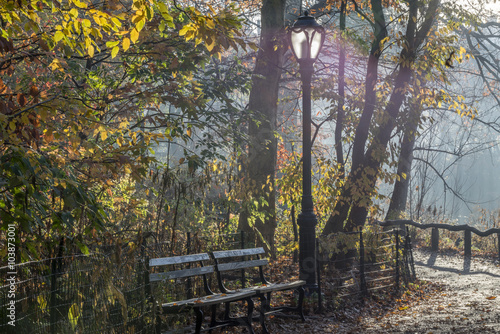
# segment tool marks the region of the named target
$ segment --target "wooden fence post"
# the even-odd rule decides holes
[[[437,252],[439,249],[439,229],[434,227],[433,229],[432,227],[431,240],[431,248],[433,252]]]
[[[465,230],[464,233],[464,256],[467,257],[471,257],[471,231],[469,230]]]
[[[497,233],[498,249],[498,258],[500,262],[500,233]]]

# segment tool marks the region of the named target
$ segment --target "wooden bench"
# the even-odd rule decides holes
[[[209,282],[209,275],[213,275],[215,269],[213,265],[205,265],[204,262],[210,261],[209,255],[205,253],[191,255],[149,259],[149,281],[153,287],[151,297],[157,311],[161,307],[162,314],[173,314],[194,311],[196,318],[195,333],[201,333],[204,316],[202,308],[207,307],[211,308],[211,319],[209,327],[202,330],[211,330],[217,328],[229,326],[245,326],[249,329],[250,333],[254,333],[252,326],[252,314],[254,307],[252,297],[256,295],[256,292],[251,290],[233,291],[229,294],[224,291],[220,293],[215,293],[210,289]],[[179,284],[180,280],[184,280],[186,284],[185,288],[186,298],[180,300],[164,302],[154,300],[160,296],[159,291],[161,287],[165,288],[167,284]],[[246,301],[247,305],[246,316],[238,317],[231,317],[229,312],[230,304],[238,301]],[[224,318],[221,322],[216,316],[217,306],[221,304],[225,304]],[[158,314],[156,318],[156,334],[161,333],[161,318]],[[167,268],[168,271],[159,272],[159,269]]]
[[[304,285],[307,283],[303,280],[298,280],[287,283],[272,283],[267,280],[264,275],[264,267],[269,264],[268,258],[261,258],[265,253],[264,248],[258,248],[244,249],[224,251],[216,251],[211,253],[214,259],[215,263],[219,287],[222,292],[231,294],[235,291],[242,291],[255,292],[255,296],[260,299],[259,318],[264,333],[268,333],[265,323],[265,316],[273,313],[287,311],[297,312],[301,319],[305,321],[303,313]],[[272,292],[287,290],[297,290],[299,295],[296,307],[285,306],[272,308],[271,305]],[[245,269],[254,268],[257,277],[252,277],[254,281],[252,285],[247,286],[247,278],[245,274]],[[238,287],[241,290],[232,290]]]

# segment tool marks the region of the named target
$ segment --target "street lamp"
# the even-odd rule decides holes
[[[317,58],[322,47],[325,37],[325,29],[312,17],[306,11],[304,15],[298,18],[289,32],[289,38],[293,53],[297,59],[300,68],[299,70],[302,80],[303,100],[303,190],[301,206],[303,211],[298,215],[299,235],[299,278],[305,280],[310,290],[317,287],[316,276],[316,259],[315,228],[317,221],[313,205],[311,180],[311,82],[313,71],[313,65]]]

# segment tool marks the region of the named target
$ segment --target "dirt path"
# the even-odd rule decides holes
[[[445,255],[416,250],[414,254],[417,276],[421,280],[437,283],[437,287],[423,298],[408,304],[400,304],[377,316],[371,316],[360,310],[346,310],[346,315],[342,320],[332,314],[316,315],[309,316],[306,323],[279,321],[274,322],[272,333],[346,333],[361,334],[365,333],[374,334],[399,333],[465,333],[469,334],[500,333],[500,263],[473,257],[471,261],[464,261],[464,257],[457,255]]]
[[[500,264],[488,260],[473,258],[469,261],[465,261],[463,257],[456,255],[446,255],[420,251],[415,251],[414,255],[418,279],[439,283],[444,287],[443,291],[425,302],[391,314],[371,326],[366,327],[367,332],[402,333],[500,333]]]

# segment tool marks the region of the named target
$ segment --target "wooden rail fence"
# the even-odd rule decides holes
[[[398,226],[406,225],[413,226],[422,229],[432,228],[431,239],[431,245],[432,251],[438,251],[439,247],[439,229],[445,229],[451,231],[464,231],[464,257],[471,257],[471,246],[472,232],[479,236],[484,237],[496,234],[498,239],[498,259],[500,260],[500,228],[493,228],[485,231],[481,231],[468,225],[461,225],[439,224],[434,223],[430,224],[422,224],[409,220],[389,220],[384,222],[378,221],[377,223],[382,226],[387,227],[400,225]]]

